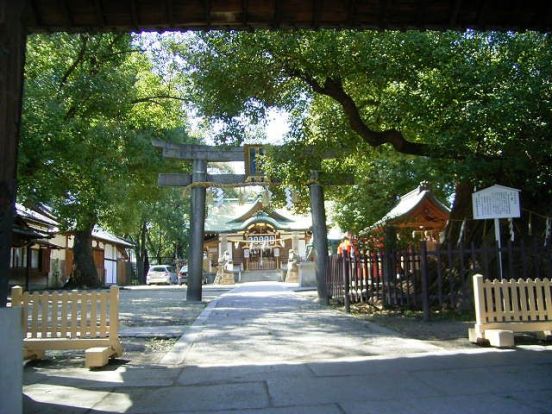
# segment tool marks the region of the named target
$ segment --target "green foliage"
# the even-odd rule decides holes
[[[186,215],[182,211],[187,207],[180,193],[159,189],[156,184],[158,172],[182,171],[182,166],[165,161],[151,143],[152,138],[162,138],[177,142],[192,141],[184,129],[185,115],[180,94],[166,79],[155,73],[149,59],[133,44],[131,36],[122,34],[74,35],[60,33],[51,35],[32,35],[28,39],[22,133],[19,164],[19,196],[27,203],[45,202],[52,206],[65,229],[86,229],[97,222],[128,236],[139,233],[145,219],[155,213],[155,225],[167,228],[165,242],[184,244]],[[167,201],[171,203],[170,209],[160,206]]]
[[[242,141],[240,125],[262,122],[269,108],[276,107],[290,112],[292,124],[286,148],[267,161],[266,170],[289,186],[302,189],[308,180],[308,172],[316,163],[316,157],[303,149],[316,147],[319,152],[330,149],[336,151],[339,161],[323,163],[329,174],[346,171],[356,175],[356,187],[327,191],[339,202],[340,220],[356,230],[375,221],[394,203],[396,196],[411,190],[422,180],[428,180],[443,197],[449,196],[456,182],[471,182],[479,187],[496,183],[522,188],[525,204],[544,212],[552,198],[551,142],[552,100],[552,42],[549,34],[523,33],[350,31],[320,30],[280,32],[209,32],[177,40],[169,48],[183,58],[183,69],[191,78],[187,87],[200,114],[208,118],[213,126],[222,124],[225,140]]]

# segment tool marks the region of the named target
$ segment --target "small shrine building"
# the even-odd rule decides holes
[[[236,201],[226,200],[221,207],[210,207],[205,223],[205,231],[204,252],[207,253],[211,270],[217,265],[218,259],[226,254],[230,256],[234,267],[246,271],[271,270],[286,269],[290,249],[294,250],[303,260],[307,255],[307,246],[312,238],[312,221],[310,216],[294,215],[283,209],[274,209],[269,206],[265,206],[260,199],[252,203],[241,204]]]
[[[407,231],[418,235],[418,239],[427,240],[429,249],[439,241],[440,233],[444,230],[450,214],[450,209],[435,196],[427,182],[422,182],[417,188],[400,197],[396,205],[383,217],[364,231],[363,233],[370,233],[388,226],[393,226],[399,231]]]

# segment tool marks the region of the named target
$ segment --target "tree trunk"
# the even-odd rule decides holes
[[[146,240],[147,224],[145,220],[142,224],[137,243],[136,243],[137,271],[137,278],[140,284],[145,284],[145,276],[148,269],[148,262],[146,244]]]
[[[455,246],[458,242],[462,243],[467,240],[469,240],[468,235],[469,230],[472,230],[469,234],[473,234],[473,222],[471,221],[472,215],[472,200],[473,184],[468,182],[458,182],[455,187],[455,196],[449,219],[449,221],[445,230],[445,243],[449,243]],[[463,220],[467,218],[466,222],[463,227]]]
[[[93,225],[89,225],[83,230],[79,230],[75,231],[74,245],[73,249],[74,253],[74,263],[73,280],[75,287],[86,288],[97,288],[101,286],[94,261],[92,246],[92,235]]]

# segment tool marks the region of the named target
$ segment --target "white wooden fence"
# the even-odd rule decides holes
[[[477,342],[484,340],[490,340],[493,346],[493,339],[498,338],[495,342],[500,342],[500,346],[509,346],[513,345],[513,332],[528,332],[532,331],[541,332],[545,335],[549,335],[552,328],[552,285],[549,278],[537,279],[484,280],[483,275],[474,275],[473,280],[476,321],[474,329],[470,331],[470,341]],[[511,337],[508,332],[512,333],[511,338],[504,342],[497,336]]]
[[[112,286],[109,291],[76,291],[54,292],[23,292],[22,287],[16,286],[12,288],[12,306],[21,307],[23,316],[24,348],[25,357],[43,358],[45,350],[77,349],[102,348],[94,350],[110,357],[122,355],[123,350],[118,337],[119,319],[119,290],[118,286]]]

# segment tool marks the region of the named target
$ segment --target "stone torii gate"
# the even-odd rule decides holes
[[[246,171],[250,174],[219,174],[215,175],[207,174],[207,163],[235,161],[245,162],[247,166],[255,163],[255,158],[250,158],[247,147],[220,147],[201,145],[167,143],[163,141],[155,140],[152,145],[162,149],[162,157],[192,161],[192,174],[182,174],[178,173],[160,174],[158,182],[159,186],[191,186],[191,240],[188,267],[188,281],[187,300],[200,301],[202,297],[202,265],[204,233],[206,189],[212,186],[223,185],[227,186],[268,185],[267,179],[255,171]],[[323,188],[320,182],[320,171],[311,171],[311,178],[309,182],[310,203],[312,220],[315,258],[315,268],[318,296],[321,303],[328,304],[328,297],[325,277],[328,264],[328,250],[327,231]],[[344,184],[353,182],[351,178],[345,177]]]

